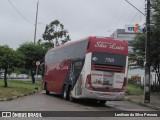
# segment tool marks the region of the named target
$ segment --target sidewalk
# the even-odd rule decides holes
[[[125,98],[125,100],[133,102],[138,104],[142,106],[151,108],[155,110],[160,110],[160,96],[156,95],[158,96],[154,95],[151,95],[150,98],[150,103],[144,103],[144,96],[142,95],[126,95]]]

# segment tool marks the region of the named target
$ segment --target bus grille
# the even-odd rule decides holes
[[[114,66],[102,65],[92,65],[92,70],[104,71],[115,72],[119,72],[120,73],[124,71],[123,67],[118,66]]]

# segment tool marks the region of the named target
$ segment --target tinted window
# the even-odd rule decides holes
[[[113,54],[105,53],[95,52],[93,53],[92,54],[92,64],[107,65],[120,66],[125,67],[126,65],[126,56],[117,54]]]
[[[63,47],[55,50],[50,50],[47,54],[45,58],[46,62],[49,64],[53,63],[60,62],[67,60],[71,60],[84,59],[86,53],[88,42],[88,40],[83,40],[85,41],[82,41],[66,46]]]

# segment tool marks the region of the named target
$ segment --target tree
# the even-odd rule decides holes
[[[70,41],[70,35],[69,37],[67,29],[64,29],[64,25],[62,23],[61,24],[59,20],[55,20],[53,21],[48,25],[46,25],[45,31],[43,35],[43,39],[49,41],[49,43],[52,43],[54,48],[55,45],[54,44],[55,42],[57,47],[58,46],[67,42]]]
[[[156,72],[157,78],[158,78],[158,82],[157,84],[159,85],[158,89],[160,90],[160,23],[159,25],[160,21],[160,1],[158,0],[153,0],[151,1],[152,13],[152,20],[151,18],[152,22],[152,40],[154,40],[150,43],[153,43],[153,48],[150,50],[152,51],[151,58],[152,63],[153,71]]]
[[[150,45],[150,62],[151,70],[156,73],[159,83],[160,83],[160,40],[158,36],[159,36],[157,31],[152,31],[152,35]],[[131,54],[129,54],[129,60],[133,60],[137,61],[137,62],[140,67],[144,67],[145,57],[145,43],[146,37],[145,39],[146,35],[144,34],[140,34],[135,37],[135,40],[131,41],[130,44],[133,48],[133,53]]]
[[[160,23],[159,25],[160,21],[160,1],[158,0],[151,0],[152,16],[152,24],[153,26],[151,27],[155,29],[153,30],[160,31]]]
[[[43,63],[44,62],[44,58],[45,54],[46,53],[48,49],[46,49],[43,45],[37,44],[34,45],[31,41],[30,43],[25,43],[21,44],[19,48],[16,50],[22,53],[25,57],[24,56],[25,66],[26,69],[31,71],[32,82],[33,84],[35,83],[35,79],[34,77],[36,69],[36,61],[40,61],[40,63]]]
[[[0,46],[0,68],[4,69],[5,73],[4,71],[4,87],[7,87],[8,86],[7,79],[7,75],[9,67],[11,69],[13,69],[15,67],[22,66],[20,65],[24,64],[23,59],[23,55],[21,54],[17,51],[15,51],[11,48],[10,48],[6,45],[4,46]]]
[[[129,45],[132,46],[133,50],[133,53],[130,53],[129,56],[129,61],[132,61],[133,63],[133,61],[138,63],[139,66],[142,67],[145,65],[143,64],[145,59],[145,42],[146,38],[145,34],[139,34],[137,35],[136,36],[134,40],[129,42]]]
[[[50,49],[54,46],[53,45],[51,42],[43,42],[42,38],[41,40],[40,38],[37,43],[40,45],[44,46],[45,48],[49,50]]]
[[[151,17],[151,34],[150,51],[150,60],[151,70],[155,72],[157,76],[158,80],[157,86],[158,84],[160,89],[160,23],[159,25],[160,21],[160,1],[158,0],[152,0],[151,3],[151,12],[152,10]],[[145,58],[143,57],[145,56],[144,52],[145,50],[144,46],[145,48],[145,36],[147,35],[143,34],[140,34],[142,35],[137,35],[134,41],[131,42],[131,45],[134,49],[134,53],[139,55],[140,56],[142,57],[140,58]],[[144,61],[144,59],[143,59],[143,63]]]

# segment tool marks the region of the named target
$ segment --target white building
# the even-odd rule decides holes
[[[110,35],[110,37],[114,38],[118,40],[125,40],[130,41],[134,40],[135,37],[137,33],[129,32],[125,32],[125,29],[117,29],[115,32]],[[132,48],[130,45],[128,48],[129,53],[130,52],[132,52]]]
[[[123,40],[128,40],[126,41],[134,40],[135,37],[137,33],[133,33],[125,32],[125,29],[117,29],[115,32],[110,35],[110,37],[112,37],[116,39]]]

